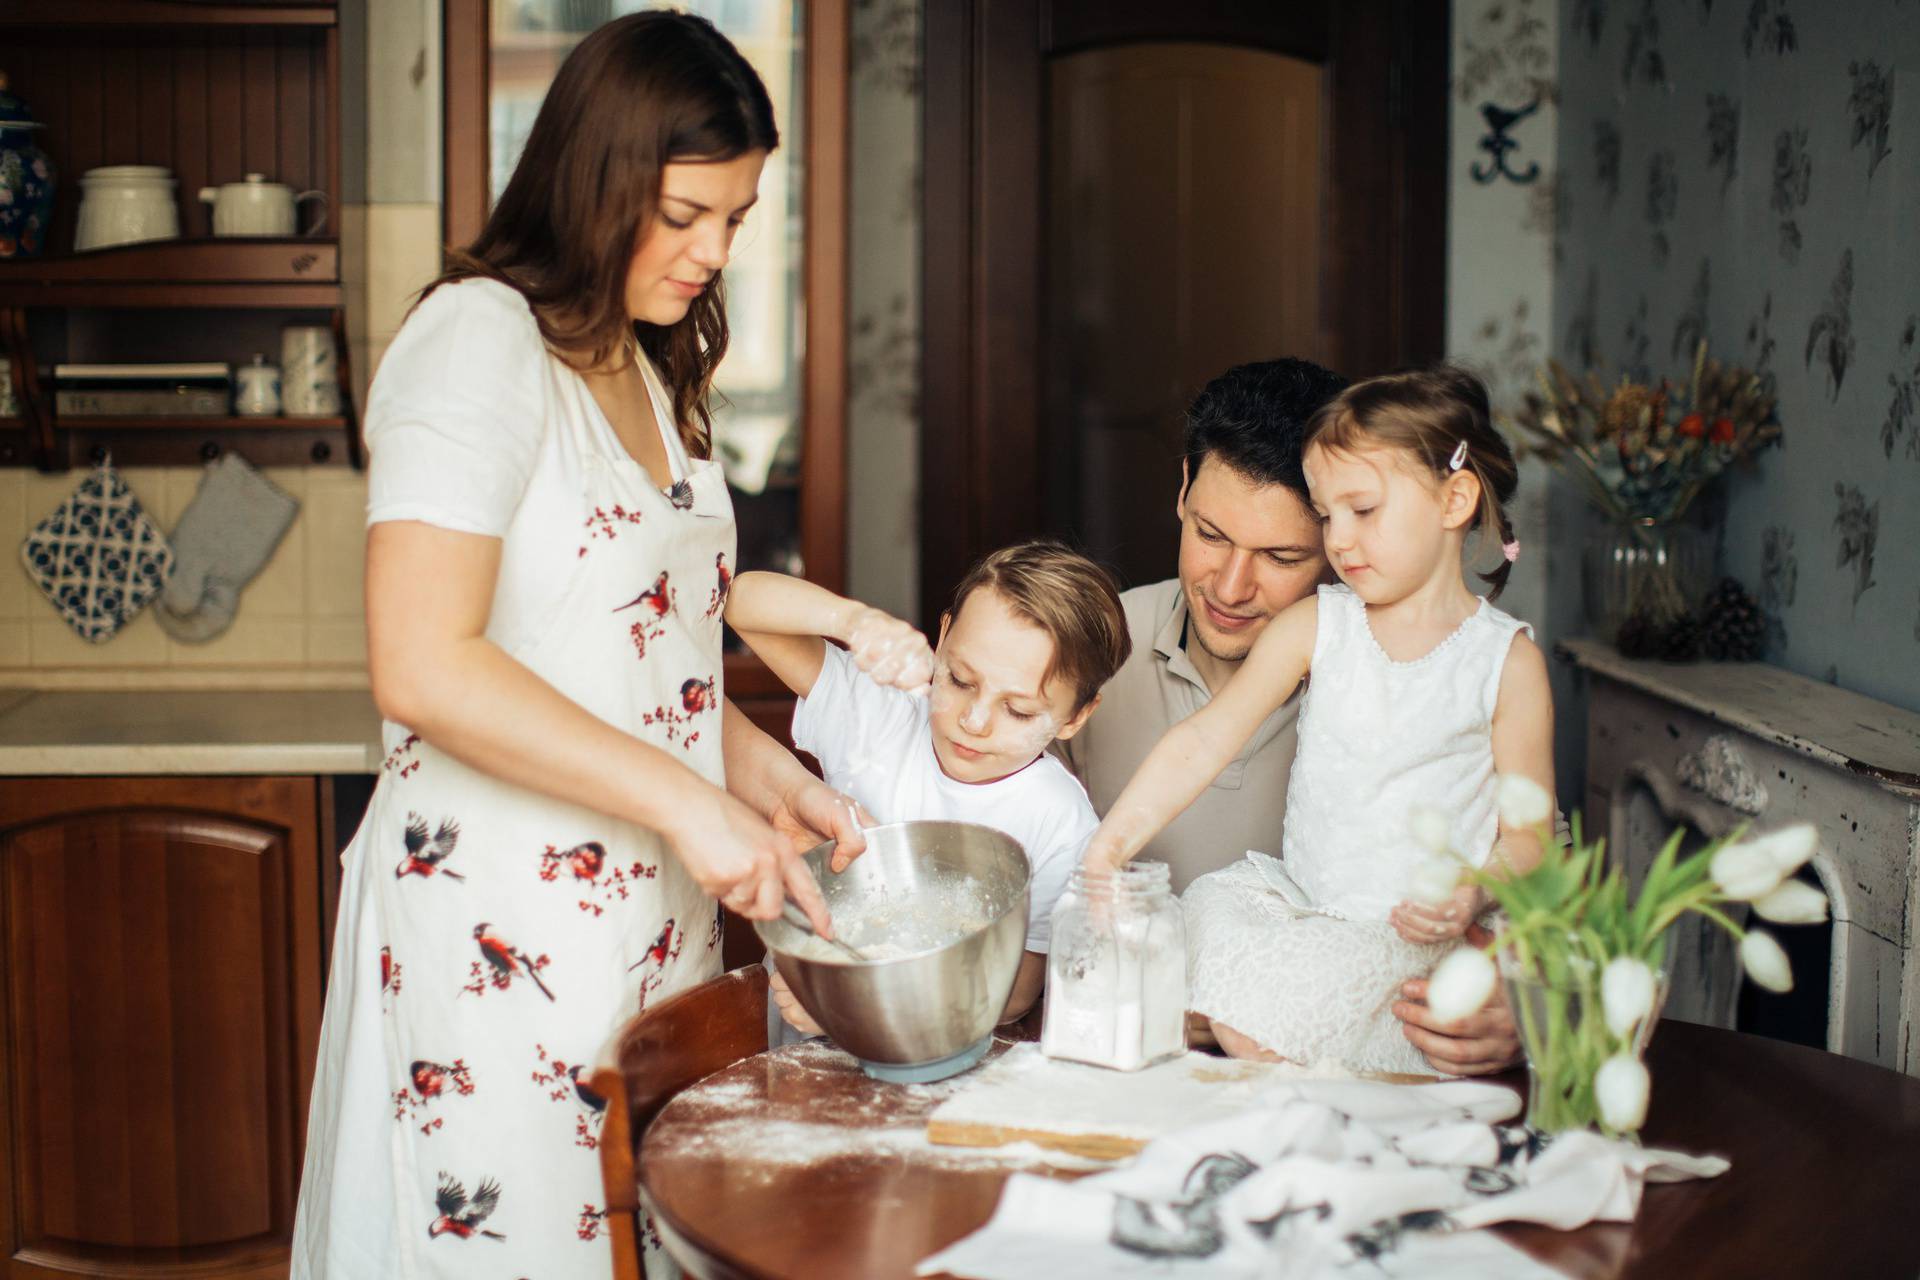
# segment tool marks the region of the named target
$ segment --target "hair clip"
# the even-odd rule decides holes
[[[1505,560],[1509,563],[1517,561],[1521,548],[1520,542],[1516,539],[1502,543],[1502,549]]]
[[[1451,456],[1448,466],[1449,472],[1457,472],[1465,463],[1467,456],[1468,446],[1464,437],[1457,445]]]

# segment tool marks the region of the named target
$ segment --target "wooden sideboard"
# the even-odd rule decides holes
[[[1707,839],[1746,823],[1764,831],[1802,820],[1815,824],[1821,843],[1809,870],[1832,901],[1826,1011],[1827,1049],[1920,1076],[1920,956],[1911,927],[1920,894],[1915,868],[1920,849],[1920,715],[1764,664],[1676,664],[1629,660],[1597,641],[1571,640],[1557,646],[1557,655],[1584,670],[1589,685],[1585,813],[1606,825],[1610,846],[1637,878],[1672,828],[1683,825]],[[1715,927],[1681,924],[1668,956],[1673,982],[1667,1015],[1731,1028],[1740,991],[1741,969],[1728,937]],[[1819,980],[1802,969],[1802,984]]]

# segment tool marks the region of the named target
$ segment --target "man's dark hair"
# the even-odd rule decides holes
[[[1186,476],[1189,485],[1208,454],[1259,484],[1283,484],[1307,501],[1307,487],[1301,462],[1310,419],[1349,385],[1349,380],[1309,361],[1289,357],[1238,365],[1209,381],[1188,407],[1185,435]]]

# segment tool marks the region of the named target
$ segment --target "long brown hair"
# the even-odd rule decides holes
[[[520,160],[479,237],[468,249],[450,255],[450,269],[421,295],[449,281],[481,276],[507,283],[528,298],[546,343],[577,369],[598,368],[625,350],[630,336],[655,365],[672,400],[676,428],[694,456],[710,457],[712,378],[729,342],[722,277],[717,273],[678,323],[665,327],[629,319],[625,296],[629,262],[656,219],[663,167],[669,162],[722,162],[779,144],[771,101],[759,76],[726,37],[702,17],[652,10],[608,21],[583,39],[561,65],[543,101]]]
[[[1413,455],[1441,481],[1451,474],[1454,455],[1465,444],[1461,468],[1471,471],[1479,481],[1480,503],[1469,528],[1496,530],[1503,546],[1515,542],[1508,506],[1517,490],[1518,468],[1509,443],[1492,423],[1487,388],[1477,376],[1456,366],[1442,365],[1372,377],[1349,386],[1314,415],[1308,445],[1346,453],[1368,448],[1392,448]],[[1504,558],[1496,570],[1478,575],[1490,585],[1489,599],[1498,599],[1511,574],[1512,560]]]

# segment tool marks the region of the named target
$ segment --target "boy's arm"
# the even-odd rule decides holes
[[[824,660],[824,637],[834,633],[839,615],[852,603],[814,584],[782,574],[759,571],[738,574],[729,588],[724,620],[793,693],[806,697],[817,680]]]
[[[1317,599],[1310,597],[1279,613],[1261,634],[1241,668],[1206,706],[1170,729],[1148,755],[1109,810],[1089,844],[1082,862],[1090,867],[1112,869],[1123,865],[1207,788],[1274,710],[1291,696],[1309,669],[1317,627]]]
[[[923,687],[931,680],[932,656],[924,637],[909,625],[882,612],[808,582],[782,574],[758,571],[740,574],[731,584],[725,616],[727,622],[792,691],[806,697],[816,683],[824,660],[824,638],[846,643],[857,667],[881,684],[910,689]]]
[[[1043,953],[1024,951],[1007,1001],[998,1020],[1002,1024],[1015,1021],[1027,1013],[1044,989],[1047,970],[1047,956]]]

